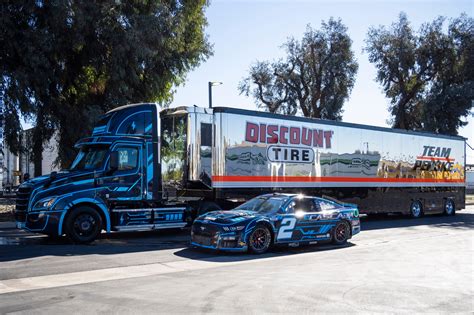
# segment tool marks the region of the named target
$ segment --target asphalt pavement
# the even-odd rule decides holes
[[[53,239],[16,230],[11,222],[0,222],[0,313],[142,313],[316,313],[473,313],[474,280],[473,249],[474,206],[469,206],[454,217],[430,216],[415,220],[400,216],[362,218],[362,232],[343,247],[327,245],[306,246],[297,248],[277,248],[264,255],[222,254],[189,248],[189,230],[179,230],[105,235],[92,245],[73,245],[65,239]]]

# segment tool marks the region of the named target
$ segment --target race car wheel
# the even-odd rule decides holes
[[[349,225],[346,221],[342,221],[338,223],[337,224],[333,230],[333,234],[332,241],[334,244],[339,245],[345,244],[350,236],[350,229]]]
[[[452,216],[455,215],[455,206],[454,202],[450,199],[447,199],[445,203],[444,212],[444,214],[448,216]]]
[[[265,226],[259,224],[252,232],[249,237],[248,245],[249,251],[255,254],[262,254],[266,252],[270,247],[272,238],[269,229]]]
[[[420,202],[418,201],[413,201],[410,207],[410,216],[413,218],[420,218],[423,214],[422,210],[422,206]]]
[[[95,209],[88,207],[79,207],[72,210],[68,217],[66,221],[66,233],[68,236],[74,243],[85,244],[93,242],[99,235],[101,232],[102,226],[102,222],[101,218],[99,214]]]

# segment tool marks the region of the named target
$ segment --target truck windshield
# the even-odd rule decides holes
[[[71,171],[76,170],[96,170],[102,168],[105,157],[109,147],[103,146],[99,146],[85,146],[81,148],[73,163],[70,169]]]
[[[243,210],[254,211],[260,213],[268,213],[277,212],[281,207],[288,199],[287,197],[271,197],[262,196],[251,199],[233,210]]]

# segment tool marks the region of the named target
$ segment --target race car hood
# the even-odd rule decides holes
[[[258,215],[255,211],[239,210],[231,210],[229,211],[215,211],[207,213],[198,218],[201,220],[206,220],[217,223],[222,224],[230,224],[239,223],[248,219],[251,219]]]

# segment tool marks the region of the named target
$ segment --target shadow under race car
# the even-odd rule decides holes
[[[191,245],[196,247],[226,251],[237,251],[242,252],[249,251],[256,254],[261,254],[267,251],[272,245],[279,244],[295,245],[300,244],[313,244],[321,242],[332,242],[337,245],[342,245],[354,235],[360,232],[360,226],[359,213],[356,205],[350,204],[345,204],[322,198],[292,194],[267,194],[256,197],[229,211],[214,211],[201,215],[194,221],[191,231]]]

